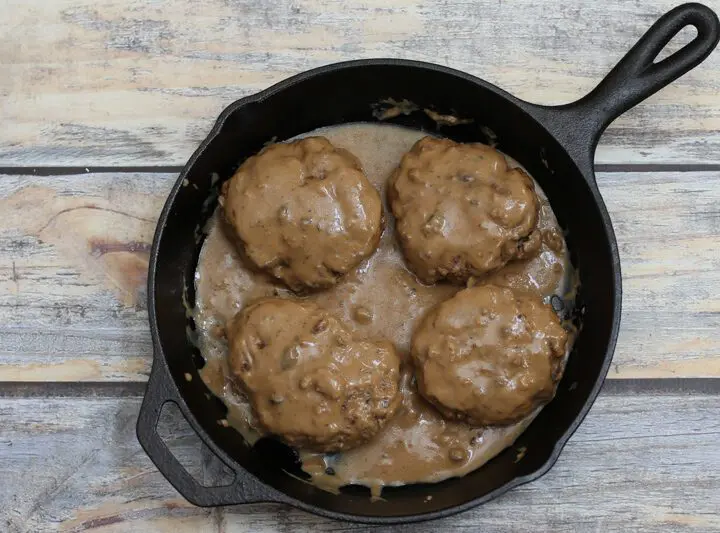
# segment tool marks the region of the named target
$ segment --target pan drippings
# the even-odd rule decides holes
[[[303,297],[352,327],[357,339],[387,339],[393,342],[402,359],[401,404],[393,417],[372,440],[356,448],[336,454],[301,452],[302,466],[316,485],[331,490],[353,483],[369,486],[377,497],[381,488],[419,482],[436,482],[451,477],[461,476],[477,468],[514,442],[539,411],[510,426],[487,428],[470,426],[462,422],[447,420],[417,393],[409,355],[411,336],[422,317],[432,307],[456,294],[463,287],[442,283],[424,286],[406,267],[394,233],[394,220],[385,204],[385,228],[377,251],[331,288]],[[247,303],[263,297],[298,298],[266,275],[246,268],[217,212],[209,223],[196,274],[196,303],[194,314],[201,351],[207,363],[200,373],[207,386],[228,405],[227,424],[234,426],[251,444],[260,436],[248,402],[229,376],[225,327]],[[538,226],[542,239],[540,252],[530,259],[512,262],[485,278],[494,284],[538,293],[547,299],[555,293],[561,297],[573,293],[575,282],[562,233],[544,195],[536,185],[540,202]],[[369,180],[380,192],[385,203],[387,180],[403,156],[424,133],[385,124],[350,124],[317,130],[307,135],[321,135],[358,157]],[[294,416],[307,417],[313,413],[295,412]]]

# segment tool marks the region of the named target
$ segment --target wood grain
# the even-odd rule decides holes
[[[720,172],[704,173],[602,173],[597,178],[614,226],[620,251],[624,293],[621,331],[610,376],[627,378],[720,376],[720,339],[716,333],[720,324],[720,201]]]
[[[591,89],[661,14],[677,4],[678,0],[552,2],[477,0],[436,1],[428,0],[350,0],[340,3],[329,0],[171,0],[163,3],[144,0],[30,0],[26,2],[5,2],[0,28],[0,113],[4,127],[0,129],[0,166],[117,165],[183,165],[225,105],[301,71],[341,60],[388,56],[436,62],[478,75],[528,100],[549,104],[573,101]],[[715,53],[706,63],[616,122],[604,136],[596,161],[603,163],[720,163],[720,54]],[[677,42],[687,42],[692,34],[689,30]],[[707,0],[708,4],[720,10],[719,0]]]
[[[152,358],[145,289],[150,245],[158,215],[176,175],[225,105],[303,70],[350,58],[399,57],[440,63],[480,76],[527,100],[549,104],[568,103],[589,91],[653,22],[679,0],[577,2],[474,0],[165,0],[0,0],[0,300],[0,531],[9,533],[82,532],[114,533],[359,532],[370,528],[322,519],[285,506],[265,504],[219,509],[191,507],[164,479],[137,444],[134,427]],[[549,474],[478,509],[442,521],[392,529],[416,533],[440,531],[499,532],[720,531],[720,391],[720,59],[718,51],[702,65],[615,122],[603,137],[595,160],[605,169],[597,178],[615,226],[623,266],[624,302],[621,332],[610,377],[598,401]],[[159,428],[170,448],[202,483],[215,483],[222,474],[219,465],[175,410],[169,409]],[[693,37],[687,30],[668,47],[671,52]],[[720,0],[703,0],[719,12]]]
[[[145,296],[149,250],[158,214],[174,180],[173,176],[158,174],[127,175],[100,174],[90,175],[36,178],[9,176],[0,177],[0,210],[5,215],[0,227],[0,315],[3,320],[0,353],[0,380],[52,380],[56,381],[145,380],[151,355]]]
[[[106,173],[63,176],[0,176],[0,267],[0,381],[145,381],[152,356],[145,300],[146,267],[155,221],[175,176],[166,174],[122,174]],[[600,173],[598,180],[615,226],[621,252],[625,293],[621,334],[610,376],[619,378],[720,377],[720,241],[720,172]]]
[[[710,531],[720,529],[720,453],[716,445],[720,434],[720,395],[643,394],[639,395],[601,395],[585,422],[569,443],[555,467],[543,479],[517,489],[482,507],[445,520],[396,529],[421,533],[449,529],[456,531],[557,531]],[[265,504],[213,510],[196,508],[185,502],[165,481],[136,443],[133,427],[140,398],[35,398],[0,398],[0,480],[0,529],[9,533],[62,531],[69,532],[228,532],[365,531],[361,526],[323,519],[283,506]],[[210,483],[215,468],[197,439],[177,416],[163,419],[163,436],[177,455],[201,481]]]

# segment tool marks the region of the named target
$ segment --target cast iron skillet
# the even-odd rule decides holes
[[[411,61],[383,59],[339,63],[300,74],[262,92],[231,104],[221,115],[210,134],[185,166],[162,211],[153,243],[148,282],[149,318],[156,353],[137,427],[138,440],[160,471],[187,500],[200,506],[213,506],[257,502],[283,502],[321,515],[369,523],[410,522],[446,516],[473,507],[547,472],[590,408],[603,383],[616,344],[621,310],[621,279],[617,242],[595,180],[593,161],[598,138],[612,120],[702,62],[716,46],[720,35],[717,15],[701,4],[685,4],[663,15],[590,94],[571,104],[551,108],[522,101],[482,80],[442,66]],[[298,470],[288,449],[267,439],[250,449],[235,431],[216,423],[225,416],[224,406],[210,394],[196,371],[202,360],[185,331],[194,324],[186,316],[185,299],[194,302],[193,276],[201,243],[200,228],[215,207],[218,182],[230,177],[237,165],[272,139],[283,140],[325,125],[376,120],[377,103],[389,98],[406,99],[423,108],[474,120],[471,124],[440,128],[439,133],[457,140],[497,141],[497,147],[521,162],[543,187],[566,234],[573,262],[579,270],[581,289],[575,304],[582,326],[556,396],[514,445],[480,469],[464,477],[435,484],[419,484],[383,490],[383,501],[371,502],[367,488],[351,487],[334,496],[288,474]],[[221,487],[204,487],[180,465],[155,430],[164,403],[174,402],[207,446],[236,474],[233,482]],[[698,36],[675,54],[657,63],[653,61],[674,35],[687,26],[695,26]],[[438,125],[421,112],[396,117],[392,122],[438,133]],[[526,450],[522,460],[516,461],[520,449]]]

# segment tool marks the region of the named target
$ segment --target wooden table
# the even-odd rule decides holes
[[[359,531],[365,527],[331,521],[275,504],[210,510],[191,507],[159,474],[135,441],[134,425],[152,358],[145,299],[146,265],[156,218],[179,170],[226,104],[300,71],[343,59],[392,56],[439,62],[478,75],[526,99],[546,103],[568,102],[588,91],[651,24],[677,1],[439,0],[166,0],[3,0],[0,22],[0,367],[0,531],[186,532]],[[720,51],[706,63],[615,122],[603,137],[597,155],[598,181],[612,217],[621,250],[625,294],[621,333],[609,378],[592,411],[549,474],[478,509],[438,522],[411,526],[407,531],[720,531],[720,95]],[[207,452],[179,418],[170,414],[163,420],[163,433],[174,450],[198,476],[211,476]]]

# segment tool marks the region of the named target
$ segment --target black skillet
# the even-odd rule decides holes
[[[621,280],[618,250],[611,223],[596,183],[593,167],[594,153],[601,134],[612,120],[702,62],[716,46],[720,35],[718,17],[701,4],[685,4],[663,15],[593,91],[577,102],[553,108],[524,102],[478,78],[445,67],[418,62],[387,59],[354,61],[331,65],[297,75],[262,92],[231,104],[220,116],[210,134],[185,166],[160,215],[150,260],[148,290],[150,325],[155,349],[154,362],[137,426],[138,440],[160,471],[187,500],[200,506],[213,506],[257,502],[283,502],[321,515],[369,523],[401,523],[443,517],[475,506],[546,473],[590,408],[606,376],[618,334],[621,305]],[[480,469],[464,477],[433,484],[419,484],[383,490],[383,500],[372,502],[367,489],[352,486],[333,496],[287,473],[300,473],[287,448],[266,439],[251,449],[234,430],[216,423],[226,415],[222,403],[210,395],[196,369],[204,363],[185,331],[194,324],[186,316],[185,298],[194,303],[193,276],[201,243],[198,230],[215,207],[218,182],[230,177],[238,164],[272,139],[283,140],[323,126],[377,120],[379,101],[408,99],[419,107],[474,120],[469,124],[441,128],[422,111],[396,117],[391,122],[433,132],[463,141],[496,141],[498,148],[521,162],[543,187],[565,232],[573,263],[579,270],[581,288],[576,301],[577,318],[582,326],[554,400],[546,407],[515,444]],[[155,430],[164,403],[174,402],[203,441],[234,472],[234,481],[223,487],[206,487],[197,482],[174,457]],[[682,49],[660,62],[653,61],[672,38],[685,26],[695,26],[698,35]]]

